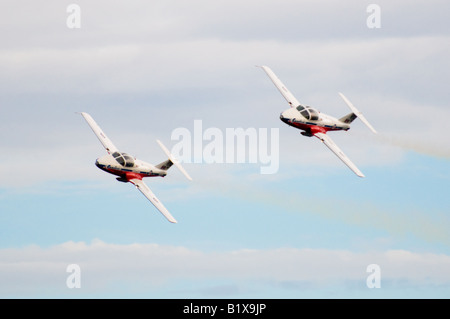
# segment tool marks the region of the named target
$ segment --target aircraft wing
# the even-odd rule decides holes
[[[329,136],[324,133],[317,133],[313,134],[318,138],[336,155],[357,175],[360,177],[365,177],[364,175],[356,166],[342,151],[334,142]]]
[[[265,66],[261,66],[261,67],[266,73],[274,84],[278,89],[283,96],[287,101],[291,107],[296,107],[301,104],[299,102],[280,80],[269,67]]]
[[[81,114],[85,119],[93,131],[104,147],[108,153],[109,154],[116,152],[118,152],[118,150],[111,141],[102,130],[94,120],[88,113],[82,112],[81,113]]]
[[[140,192],[162,213],[171,223],[178,223],[175,219],[160,201],[156,197],[150,189],[142,180],[138,179],[131,179],[128,181],[135,185]]]

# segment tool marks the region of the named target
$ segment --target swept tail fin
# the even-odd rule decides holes
[[[173,162],[169,159],[155,166],[157,168],[164,170],[168,170],[173,164]]]
[[[357,117],[357,116],[354,112],[350,113],[339,119],[339,121],[343,122],[344,123],[349,124],[353,122]]]

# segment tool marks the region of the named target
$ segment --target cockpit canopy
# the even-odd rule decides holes
[[[316,110],[308,106],[304,106],[300,105],[295,108],[301,113],[302,117],[303,115],[306,119],[311,120],[319,120],[319,112]]]
[[[134,158],[126,153],[124,153],[114,152],[112,155],[117,162],[123,166],[128,167],[133,167],[135,163],[134,160]]]

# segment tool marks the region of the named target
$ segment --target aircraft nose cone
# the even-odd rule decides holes
[[[289,121],[289,118],[286,117],[285,112],[281,112],[283,113],[280,113],[280,120],[286,123]]]

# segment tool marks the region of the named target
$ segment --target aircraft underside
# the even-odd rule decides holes
[[[119,169],[114,168],[104,165],[97,163],[96,162],[96,166],[104,171],[109,173],[120,177],[119,181],[128,181],[128,180],[133,178],[137,178],[141,179],[145,177],[152,177],[159,176],[161,175],[144,172],[136,172],[130,169],[123,168]]]
[[[325,133],[329,131],[349,130],[347,129],[349,128],[344,129],[344,128],[338,126],[324,125],[320,125],[316,123],[310,122],[302,123],[304,122],[296,121],[289,121],[284,119],[280,119],[284,122],[289,125],[298,129],[303,130],[302,135],[307,136],[312,136],[316,133],[320,132],[321,133]]]

